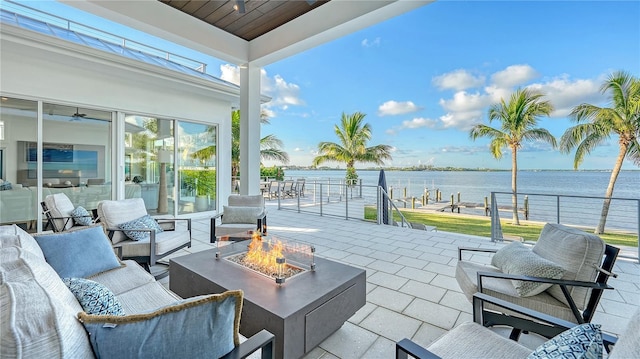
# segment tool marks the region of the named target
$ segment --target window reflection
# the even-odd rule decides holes
[[[181,214],[214,210],[216,201],[216,179],[217,131],[215,126],[185,122],[178,122],[179,130],[178,134],[179,142],[179,161],[177,162],[180,185],[180,205],[179,209]]]

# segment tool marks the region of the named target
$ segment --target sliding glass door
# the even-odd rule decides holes
[[[23,144],[28,143],[35,143],[37,139],[38,102],[13,98],[2,96],[0,102],[0,148],[2,168],[2,175],[0,179],[0,224],[8,224],[15,223],[28,230],[36,231],[36,221],[40,207],[38,203],[36,181],[30,182],[28,176],[30,169],[28,160],[30,156]]]
[[[179,131],[178,136],[179,150],[178,148],[179,158],[177,162],[180,187],[179,195],[180,199],[179,213],[183,214],[215,210],[216,198],[216,168],[217,142],[215,126],[178,121]]]
[[[71,200],[75,207],[81,206],[88,210],[96,209],[100,200],[113,199],[111,159],[112,154],[111,137],[112,129],[111,112],[81,107],[75,107],[44,103],[43,108],[42,164],[43,198],[50,194],[63,193]],[[39,157],[36,142],[24,142],[27,153],[28,177],[30,181],[35,181],[37,173],[36,168],[36,161]]]

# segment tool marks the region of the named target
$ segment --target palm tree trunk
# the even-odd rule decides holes
[[[517,200],[517,148],[512,148],[512,195],[513,217],[513,221],[515,225],[519,225],[518,209]]]
[[[600,220],[598,225],[594,232],[596,234],[603,234],[605,229],[606,220],[608,215],[609,207],[610,209],[611,198],[613,194],[615,184],[623,163],[626,154],[629,146],[625,143],[620,143],[620,151],[613,169],[611,174],[610,179],[605,195],[605,199],[603,203]]]

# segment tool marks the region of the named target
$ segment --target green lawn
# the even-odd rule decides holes
[[[472,216],[468,216],[452,214],[429,213],[406,210],[400,210],[408,221],[423,223],[430,226],[436,226],[439,231],[444,231],[457,233],[491,237],[491,222],[490,217]],[[521,237],[527,240],[537,240],[543,226],[543,224],[521,221],[521,226],[512,225],[510,220],[501,220],[504,236],[512,236]],[[638,240],[635,234],[606,233],[599,236],[608,243],[615,245],[622,245],[636,247],[638,246]],[[365,219],[370,220],[376,220],[376,211],[375,207],[365,207]],[[400,217],[394,213],[394,220],[399,221]],[[593,231],[593,229],[584,228],[588,231]]]

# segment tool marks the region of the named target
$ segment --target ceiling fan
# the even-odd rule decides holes
[[[71,117],[70,121],[77,121],[87,116],[87,114],[79,112],[79,108],[77,106],[76,111]]]

